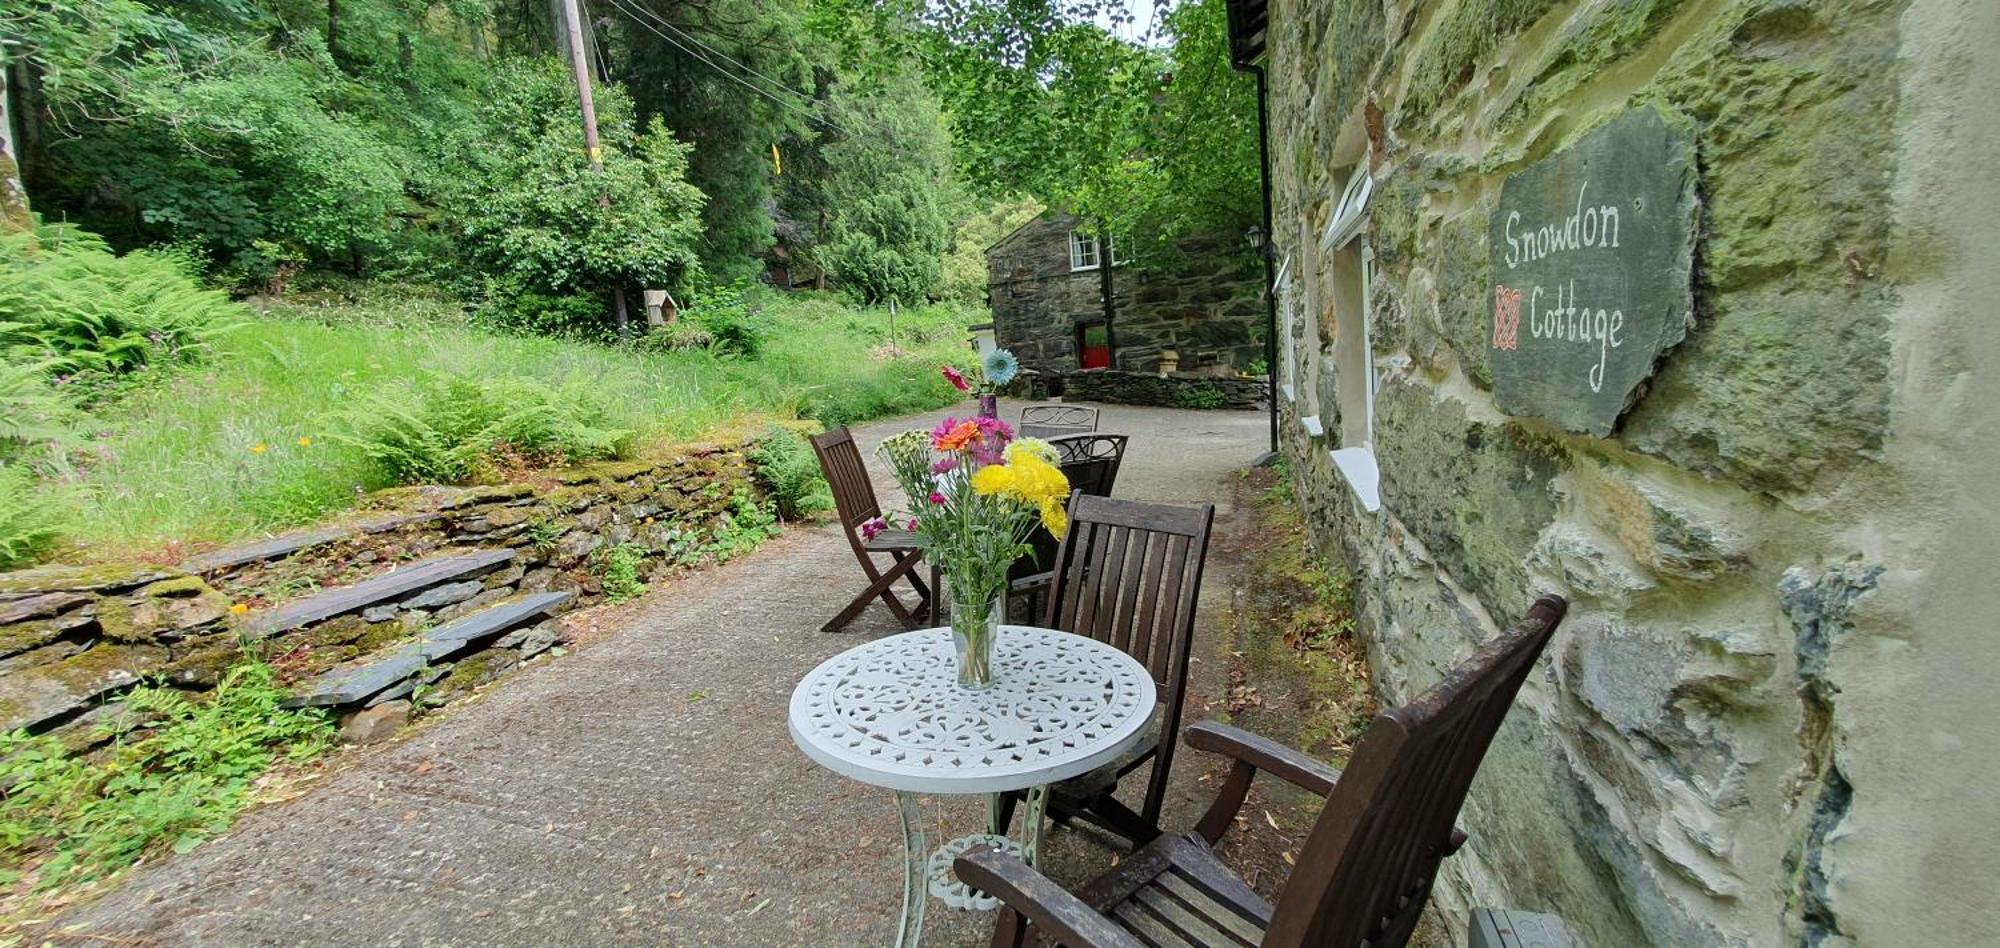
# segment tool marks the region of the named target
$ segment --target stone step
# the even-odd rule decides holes
[[[295,532],[222,549],[192,557],[179,565],[180,570],[199,575],[205,575],[252,563],[277,559],[308,548],[358,535],[383,533],[411,523],[438,518],[435,513],[405,514],[388,515],[327,527]]]
[[[302,688],[284,704],[291,707],[352,705],[405,683],[428,665],[454,656],[481,641],[552,613],[575,594],[565,591],[517,595],[485,609],[426,631],[419,639],[379,653],[347,667],[330,670]]]
[[[333,617],[361,611],[377,604],[399,600],[409,594],[454,581],[485,571],[510,561],[516,555],[512,549],[495,549],[427,560],[396,569],[352,585],[325,591],[284,605],[256,616],[249,625],[250,635],[260,639],[296,630]]]

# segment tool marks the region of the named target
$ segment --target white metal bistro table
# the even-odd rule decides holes
[[[1156,685],[1143,665],[1115,647],[1081,636],[1045,628],[1005,625],[996,640],[993,684],[978,691],[959,687],[950,629],[934,628],[893,635],[849,649],[814,668],[793,691],[789,712],[790,735],[807,757],[845,777],[896,791],[906,842],[904,901],[897,946],[916,946],[921,932],[927,890],[960,907],[993,908],[997,901],[970,892],[947,876],[953,857],[975,845],[988,844],[1019,853],[1030,865],[1037,862],[1048,785],[1091,771],[1118,758],[1138,742],[1156,704]],[[989,832],[953,840],[934,853],[928,852],[916,794],[988,794]],[[1022,842],[1009,841],[995,821],[997,793],[1027,789]]]

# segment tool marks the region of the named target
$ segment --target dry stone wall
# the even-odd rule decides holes
[[[378,510],[342,523],[196,556],[178,566],[54,566],[0,574],[0,729],[58,733],[77,750],[103,739],[110,698],[145,679],[195,690],[210,688],[250,641],[298,687],[302,703],[342,706],[407,698],[421,685],[426,703],[440,704],[559,644],[562,630],[547,615],[602,599],[600,552],[629,542],[650,551],[651,567],[662,570],[695,560],[753,488],[740,450],[704,446],[662,460],[606,463],[555,473],[543,482],[467,488],[406,488],[380,492],[367,505]],[[379,688],[348,694],[337,688],[398,654],[417,663]],[[386,700],[388,685],[409,686]]]
[[[1982,944],[1995,933],[1979,894],[2000,869],[2000,840],[1985,829],[2000,812],[2000,728],[1987,702],[2000,680],[1990,649],[1996,602],[1994,397],[1989,299],[1997,185],[1974,156],[1992,153],[1996,121],[1950,104],[1999,92],[2000,6],[1974,3],[1550,0],[1272,0],[1268,48],[1276,232],[1294,278],[1281,292],[1285,451],[1316,537],[1350,563],[1375,681],[1390,703],[1414,697],[1547,590],[1570,596],[1574,609],[1492,749],[1463,816],[1473,842],[1445,866],[1437,903],[1459,942],[1470,904],[1561,912],[1593,946]],[[1493,212],[1510,177],[1640,107],[1693,137],[1698,208],[1690,325],[1601,438],[1504,412],[1495,398]],[[1357,166],[1375,180],[1361,238],[1367,268],[1349,270],[1321,239]],[[1380,510],[1363,503],[1364,466],[1338,467],[1331,451],[1366,449],[1379,471]]]

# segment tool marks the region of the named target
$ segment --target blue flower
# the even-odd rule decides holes
[[[1016,377],[1019,367],[1018,359],[1008,350],[1003,348],[997,348],[987,353],[982,359],[981,372],[986,382],[995,387],[1002,387],[1008,384]]]

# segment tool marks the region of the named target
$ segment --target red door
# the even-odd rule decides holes
[[[1111,353],[1108,330],[1104,323],[1092,323],[1077,326],[1079,362],[1081,369],[1108,369],[1111,364]]]

